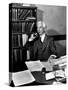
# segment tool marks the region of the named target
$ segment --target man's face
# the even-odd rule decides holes
[[[38,31],[39,35],[43,35],[41,34],[45,33],[44,27],[43,27],[42,23],[39,23],[37,27],[37,33]]]

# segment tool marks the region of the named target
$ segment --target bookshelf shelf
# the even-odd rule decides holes
[[[17,32],[12,32],[12,35],[21,34],[19,35],[24,34],[23,32],[19,32],[15,33]]]
[[[12,49],[20,49],[24,47],[22,47],[12,47]]]
[[[11,3],[10,6],[11,8],[18,9],[33,9],[31,10],[35,9],[33,10],[38,9],[34,6],[24,6],[23,4],[19,4],[15,3],[17,4]]]
[[[21,47],[19,46],[17,47],[11,47],[14,49],[24,49],[24,47],[22,45]]]
[[[13,20],[9,22],[15,23],[20,22],[35,22],[37,20]]]
[[[37,16],[36,12],[37,14],[37,9],[36,7],[28,6],[30,7],[26,6],[21,5],[23,4],[12,3],[10,4],[9,5],[9,72],[14,72],[21,71],[26,69],[26,66],[24,66],[23,65],[25,65],[25,61],[27,60],[27,52],[26,54],[27,50],[23,45],[24,41],[24,39],[23,35],[25,34],[30,35],[30,33],[37,29],[36,26]],[[16,66],[20,67],[19,69],[18,70]],[[22,66],[23,66],[22,68],[21,66]]]

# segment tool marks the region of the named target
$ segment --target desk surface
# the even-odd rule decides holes
[[[55,78],[48,80],[47,81],[44,75],[43,75],[41,71],[34,71],[36,72],[31,72],[35,79],[37,83],[45,85],[49,85],[58,84],[66,84],[66,78],[63,79],[57,82],[57,79],[59,78]]]
[[[48,85],[53,83],[55,80],[55,78],[50,80],[46,80],[45,75],[44,73],[43,75],[41,71],[33,71],[35,72],[31,72],[34,77],[36,81],[36,82]]]

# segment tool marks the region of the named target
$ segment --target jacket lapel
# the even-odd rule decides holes
[[[48,43],[48,39],[47,34],[44,39],[43,44],[42,50],[44,50],[44,48],[46,48]]]

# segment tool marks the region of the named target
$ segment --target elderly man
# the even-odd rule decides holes
[[[53,58],[49,56],[51,56],[51,55],[55,56],[56,54],[56,46],[55,46],[53,38],[52,38],[46,34],[47,27],[44,22],[40,21],[38,21],[37,24],[37,33],[39,34],[39,38],[36,40],[34,42],[33,46],[31,50],[33,52],[30,52],[33,56],[33,59],[36,60],[46,61],[50,58]],[[34,34],[33,33],[29,39],[29,42],[33,41],[35,38]],[[32,54],[32,53],[33,53],[34,54]]]

